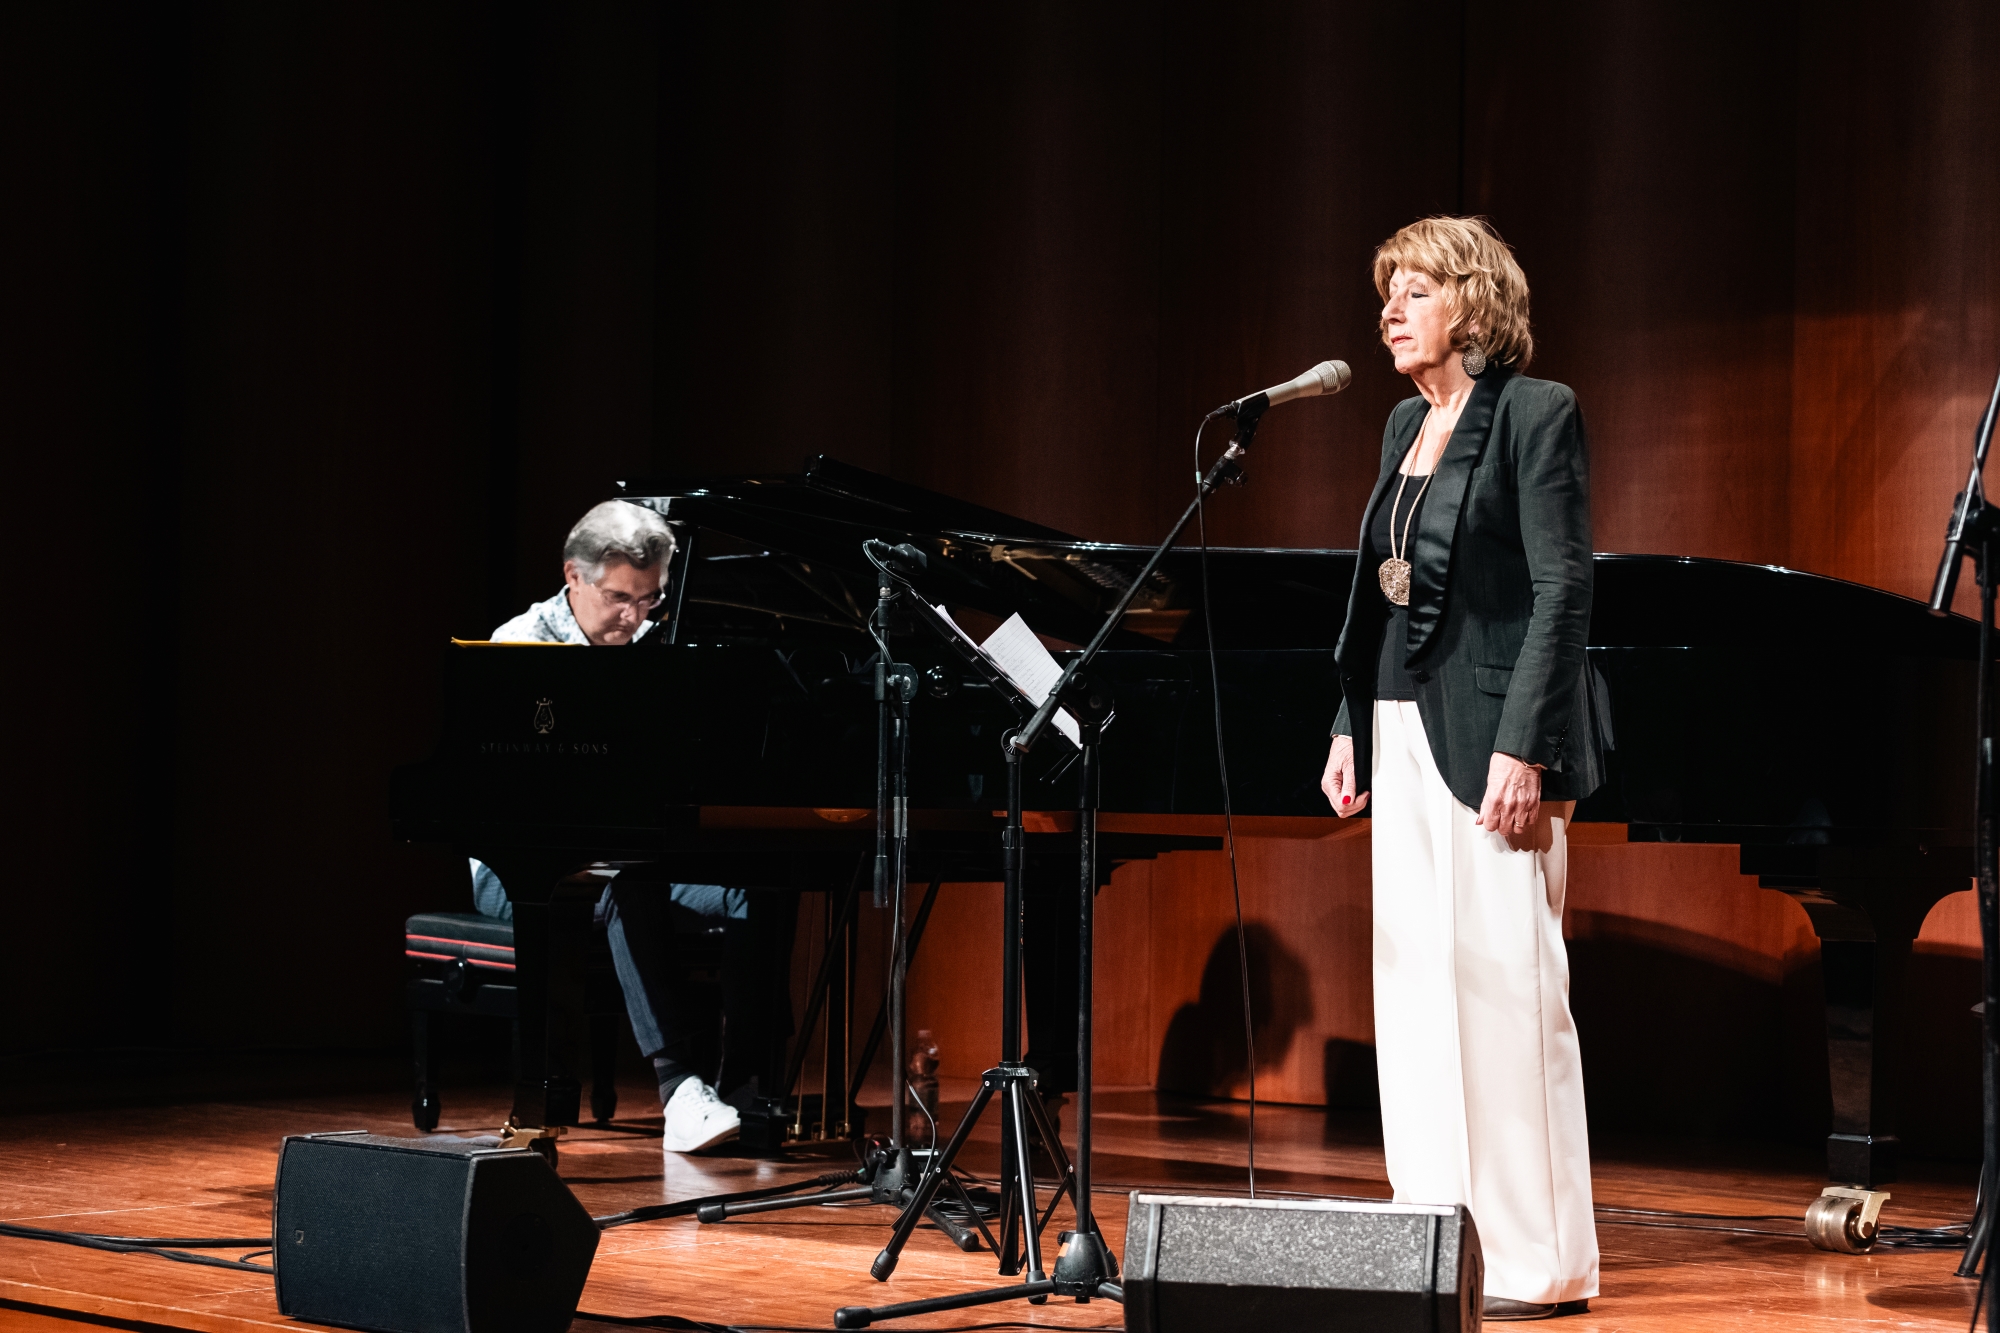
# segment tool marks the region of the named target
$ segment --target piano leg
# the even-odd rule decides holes
[[[1956,877],[1914,877],[1907,879],[1817,877],[1817,883],[1766,874],[1759,882],[1792,895],[1805,909],[1820,940],[1832,1113],[1827,1145],[1828,1189],[1806,1211],[1807,1236],[1820,1248],[1848,1252],[1864,1252],[1874,1244],[1878,1216],[1900,1167],[1896,1117],[1908,963],[1923,919],[1939,899],[1966,886]]]
[[[1825,993],[1827,1046],[1832,1103],[1831,1131],[1826,1144],[1829,1183],[1874,1190],[1897,1179],[1899,1143],[1895,1133],[1895,1065],[1907,966],[1913,942],[1907,938],[1864,940],[1829,938],[1822,932],[1821,953]]]
[[[581,977],[569,976],[581,954],[578,928],[589,930],[589,902],[561,894],[559,881],[576,868],[575,861],[521,855],[499,859],[481,856],[499,876],[512,901],[518,1014],[516,1066],[512,1109],[501,1136],[508,1144],[533,1147],[551,1156],[561,1128],[581,1123],[581,1082],[570,1073],[564,1055],[571,1047],[566,998],[581,996]]]
[[[559,951],[558,940],[563,913],[559,904],[547,901],[532,903],[515,901],[515,953],[520,1032],[520,1048],[510,1123],[520,1129],[543,1129],[577,1124],[580,1120],[581,1087],[578,1080],[564,1072],[553,1048],[563,1026],[552,1012]]]
[[[411,1011],[415,1083],[415,1093],[412,1110],[415,1128],[427,1134],[435,1129],[441,1117],[441,1103],[439,1092],[437,1048],[433,1040],[432,1015],[428,1010],[413,1007]]]

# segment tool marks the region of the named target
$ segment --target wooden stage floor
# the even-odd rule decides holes
[[[0,1122],[0,1218],[38,1227],[141,1235],[253,1235],[267,1228],[277,1144],[283,1134],[346,1129],[411,1135],[403,1098],[371,1096],[19,1116]],[[577,1330],[691,1327],[682,1322],[819,1329],[840,1305],[910,1299],[999,1284],[989,1254],[960,1254],[935,1232],[921,1229],[892,1281],[877,1285],[865,1273],[886,1235],[887,1210],[865,1207],[804,1209],[708,1227],[686,1217],[607,1232],[584,1295]],[[1565,1333],[1858,1328],[1964,1330],[1971,1310],[1972,1284],[1951,1277],[1957,1255],[1943,1252],[1820,1253],[1796,1234],[1752,1235],[1602,1223],[1603,1293],[1589,1313],[1550,1324]],[[0,1240],[0,1329],[165,1328],[224,1331],[300,1326],[278,1316],[267,1277],[15,1239]],[[1746,1225],[1797,1234],[1803,1206],[1819,1189],[1809,1154],[1766,1146],[1697,1147],[1651,1141],[1597,1144],[1596,1183],[1600,1205],[1741,1214],[1783,1214],[1792,1221]],[[1124,1191],[1135,1184],[1216,1193],[1242,1186],[1242,1106],[1183,1102],[1129,1090],[1099,1095],[1096,1203],[1113,1247],[1123,1249]],[[819,1174],[841,1164],[830,1150],[774,1163],[724,1156],[666,1161],[653,1138],[585,1129],[564,1143],[561,1173],[593,1214]],[[1309,1193],[1387,1196],[1381,1153],[1368,1130],[1310,1109],[1266,1106],[1259,1115],[1261,1188]],[[907,1328],[1021,1327],[1120,1328],[1119,1308],[1103,1302],[997,1306],[903,1322]],[[1972,1168],[1919,1165],[1896,1191],[1885,1220],[1912,1226],[1961,1220],[1970,1207]],[[447,1101],[458,1133],[491,1132],[504,1110],[498,1091]],[[974,1172],[994,1171],[998,1136],[989,1132],[969,1155]],[[647,1089],[633,1087],[625,1105],[645,1107]]]

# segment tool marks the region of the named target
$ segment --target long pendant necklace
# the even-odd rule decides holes
[[[1410,534],[1418,507],[1436,470],[1435,465],[1431,472],[1424,474],[1424,480],[1404,522],[1400,547],[1397,539],[1396,525],[1401,499],[1410,473],[1402,472],[1392,509],[1389,535],[1391,548],[1390,558],[1382,562],[1378,569],[1378,579],[1384,595],[1395,606],[1408,606],[1411,583],[1411,566],[1407,558]],[[1414,450],[1410,461],[1413,467],[1416,461]]]

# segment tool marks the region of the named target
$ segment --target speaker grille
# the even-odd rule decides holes
[[[1385,1291],[1427,1290],[1432,1286],[1439,1216],[1435,1214],[1391,1215],[1311,1212],[1291,1209],[1172,1207],[1164,1211],[1158,1263],[1176,1282]]]
[[[281,1159],[274,1219],[274,1262],[278,1276],[280,1309],[286,1314],[396,1333],[434,1333],[465,1328],[462,1242],[469,1180],[465,1152],[411,1152],[408,1142],[357,1135],[290,1140]]]
[[[596,1224],[540,1156],[530,1152],[447,1138],[412,1140],[348,1133],[289,1138],[281,1152],[274,1212],[274,1261],[279,1309],[287,1316],[385,1333],[561,1333],[569,1326],[599,1240]]]
[[[1481,1264],[1476,1229],[1463,1207],[1324,1201],[1216,1199],[1134,1193],[1128,1225],[1125,1283],[1127,1328],[1137,1333],[1268,1333],[1292,1329],[1337,1328],[1350,1333],[1452,1333],[1479,1328]]]

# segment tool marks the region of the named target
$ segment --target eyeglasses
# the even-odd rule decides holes
[[[662,590],[636,598],[624,593],[614,591],[606,592],[593,585],[589,585],[594,593],[617,611],[634,610],[643,614],[649,612],[662,603],[665,595]]]

